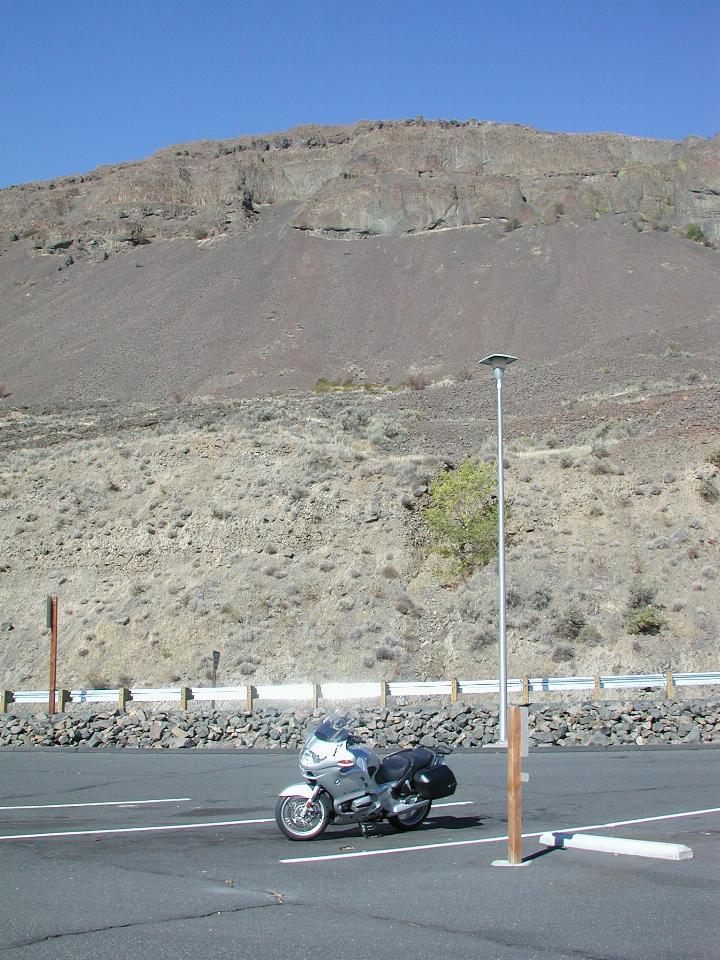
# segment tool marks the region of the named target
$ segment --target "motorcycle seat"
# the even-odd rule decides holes
[[[378,783],[385,783],[400,779],[402,777],[410,775],[415,772],[430,766],[434,759],[434,754],[422,747],[412,749],[404,749],[396,752],[383,759],[379,767],[375,778]]]

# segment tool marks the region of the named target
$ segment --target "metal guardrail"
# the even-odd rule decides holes
[[[129,701],[140,703],[180,702],[185,707],[189,701],[217,701],[228,702],[243,701],[251,708],[256,700],[318,703],[320,699],[332,701],[378,699],[385,703],[389,697],[449,696],[453,701],[464,695],[474,696],[499,693],[499,680],[452,680],[356,682],[352,683],[330,682],[325,683],[263,684],[249,686],[92,689],[65,690],[61,694],[64,703],[111,703],[123,705]],[[603,675],[572,677],[528,677],[508,680],[508,692],[518,694],[592,690],[597,697],[605,690],[666,688],[666,694],[671,695],[675,687],[692,686],[720,686],[720,672],[696,673],[675,673],[622,675]],[[11,703],[23,704],[48,703],[49,694],[47,690],[2,692],[5,709]]]

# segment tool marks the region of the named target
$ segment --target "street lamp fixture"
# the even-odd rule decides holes
[[[478,363],[490,366],[497,384],[497,460],[498,482],[498,569],[499,573],[498,602],[499,614],[498,618],[499,630],[499,710],[498,743],[505,745],[507,741],[507,719],[508,711],[507,668],[506,617],[505,550],[504,458],[503,453],[502,383],[505,368],[515,361],[517,357],[501,354],[491,354],[481,359]]]

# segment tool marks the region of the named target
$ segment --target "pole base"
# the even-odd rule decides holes
[[[529,866],[532,861],[526,860],[520,862],[516,864],[511,863],[509,860],[494,860],[491,864],[492,866],[511,867],[522,867]]]

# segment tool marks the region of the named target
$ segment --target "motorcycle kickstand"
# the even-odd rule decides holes
[[[360,828],[363,839],[368,839],[373,835],[370,831],[370,825],[369,821],[362,821],[362,819],[359,823]]]

